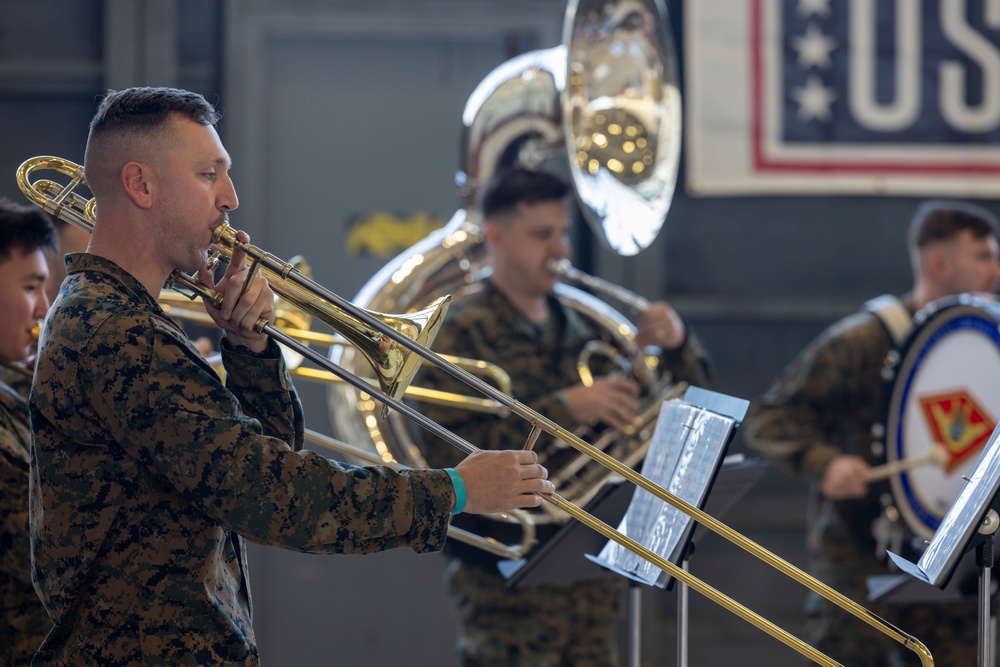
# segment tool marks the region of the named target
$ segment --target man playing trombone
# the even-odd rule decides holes
[[[490,254],[491,275],[474,294],[454,304],[435,343],[435,351],[495,363],[510,375],[513,398],[569,429],[600,423],[615,430],[626,430],[640,410],[639,384],[633,379],[601,370],[589,385],[582,382],[576,367],[580,351],[600,334],[573,310],[562,305],[552,294],[558,279],[551,264],[569,258],[567,182],[547,172],[508,167],[498,172],[479,192],[479,204]],[[623,589],[621,580],[509,587],[497,569],[497,556],[451,541],[444,550],[449,560],[445,576],[460,628],[458,650],[464,665],[604,666],[618,664],[615,638],[618,602]],[[660,302],[649,305],[638,328],[635,345],[662,347],[661,364],[677,380],[706,385],[710,375],[709,361],[701,345],[668,304]],[[480,446],[498,449],[518,446],[527,440],[530,423],[437,406],[426,411],[431,418]],[[535,445],[554,476],[558,461],[576,451],[543,438]],[[458,524],[469,530],[508,542],[497,521],[482,520]],[[454,459],[443,444],[427,442],[424,455],[435,465],[446,465]],[[424,384],[437,389],[461,391],[443,372],[426,370]],[[541,541],[552,535],[559,526],[545,525],[537,531]]]
[[[107,94],[91,123],[84,173],[98,205],[89,251],[67,258],[68,277],[44,326],[30,403],[33,440],[31,514],[33,570],[37,589],[55,625],[32,664],[257,664],[244,538],[299,551],[367,553],[404,546],[423,552],[442,548],[452,512],[494,512],[538,505],[553,488],[532,452],[480,452],[450,470],[395,471],[381,467],[357,468],[302,451],[302,410],[275,342],[259,332],[259,321],[274,322],[273,294],[265,278],[247,268],[243,251],[234,248],[226,273],[217,284],[205,263],[214,231],[239,204],[229,174],[230,160],[216,133],[217,112],[200,95],[169,88],[135,88]],[[225,334],[220,346],[227,379],[224,386],[180,328],[158,307],[157,296],[174,271],[196,272],[201,283],[223,295],[221,307],[205,306]]]

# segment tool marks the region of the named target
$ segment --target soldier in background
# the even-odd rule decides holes
[[[32,585],[30,563],[29,508],[29,465],[30,443],[28,403],[25,396],[4,380],[0,380],[0,609],[0,665],[26,666],[52,625]],[[30,370],[9,370],[8,367],[22,369],[33,349],[32,329],[40,323],[49,307],[45,286],[48,276],[46,253],[54,251],[56,236],[50,216],[33,206],[18,205],[0,198],[0,363],[11,377],[19,378],[21,383],[30,383]]]
[[[71,256],[58,300],[44,324],[29,404],[32,430],[31,493],[32,574],[54,627],[36,653],[32,664],[259,664],[254,634],[245,539],[299,551],[367,553],[405,546],[419,552],[441,549],[452,512],[485,512],[535,505],[553,488],[532,452],[483,452],[471,455],[451,470],[403,471],[341,464],[304,451],[302,409],[275,342],[257,330],[258,320],[274,322],[274,296],[263,275],[249,272],[243,251],[235,250],[225,274],[217,284],[206,263],[214,231],[239,203],[229,174],[230,160],[214,128],[219,114],[201,95],[171,88],[134,88],[107,94],[92,121],[87,145],[85,177],[97,200],[97,218],[87,252]],[[156,299],[172,271],[196,272],[200,282],[223,295],[221,308],[205,307],[225,333],[220,346],[228,380],[223,384],[179,326],[164,314]]]
[[[571,430],[582,425],[600,423],[620,431],[634,420],[639,406],[639,387],[633,379],[608,375],[596,377],[591,387],[582,384],[575,364],[583,347],[600,336],[576,312],[561,305],[552,292],[558,279],[548,268],[549,261],[569,258],[567,184],[551,174],[516,168],[501,170],[483,188],[479,201],[493,272],[470,297],[454,303],[434,345],[437,352],[493,362],[511,376],[513,398]],[[479,549],[453,541],[445,546],[447,587],[460,627],[458,650],[464,665],[605,666],[619,664],[616,640],[619,599],[624,588],[622,579],[508,588],[497,568],[499,558]],[[662,348],[661,368],[692,384],[706,385],[710,377],[710,362],[699,341],[668,304],[657,301],[644,313],[635,343]],[[522,448],[531,428],[526,421],[437,406],[424,408],[426,415],[482,449]],[[520,529],[487,519],[471,520],[456,520],[454,525],[510,543],[520,542]],[[553,472],[577,452],[543,435],[535,447]],[[463,393],[465,387],[443,372],[427,369],[420,383],[441,390]],[[424,452],[431,465],[450,465],[454,452],[441,442],[426,442]],[[549,525],[538,528],[538,541],[543,542],[561,527]]]
[[[870,466],[884,462],[883,455],[872,452],[871,426],[880,420],[886,390],[880,373],[885,357],[894,346],[892,332],[875,307],[852,315],[832,325],[799,354],[752,407],[742,429],[747,445],[786,471],[811,484],[807,521],[810,574],[922,641],[941,665],[975,665],[977,617],[975,603],[878,608],[866,602],[868,576],[889,574],[884,545],[876,542],[884,510],[878,485],[867,485],[864,475]],[[1000,279],[996,219],[984,209],[959,202],[929,201],[920,206],[912,219],[907,242],[914,279],[912,291],[897,302],[905,320],[931,301],[965,292],[994,292]],[[915,654],[811,592],[807,601],[807,642],[844,664],[872,666],[920,664]]]

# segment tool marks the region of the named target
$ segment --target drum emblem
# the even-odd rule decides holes
[[[965,389],[950,392],[924,396],[920,397],[919,401],[930,432],[934,441],[942,445],[948,450],[949,458],[944,470],[950,473],[967,458],[978,453],[981,446],[985,444],[996,425],[995,421]]]
[[[914,317],[914,329],[898,353],[891,356],[893,370],[884,421],[885,455],[887,461],[927,459],[935,447],[947,450],[948,460],[944,466],[924,464],[889,477],[893,502],[906,524],[915,535],[929,540],[964,483],[963,475],[970,473],[1000,414],[1000,304],[993,299],[969,294],[931,303]]]

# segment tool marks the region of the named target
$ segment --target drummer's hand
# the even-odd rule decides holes
[[[656,346],[668,350],[678,349],[683,343],[686,335],[686,329],[683,321],[670,304],[664,301],[651,303],[644,313],[638,327],[635,343],[641,348],[650,345]]]
[[[823,496],[834,501],[856,499],[865,496],[868,488],[865,479],[865,474],[869,469],[868,463],[860,457],[853,455],[842,455],[833,458],[824,471],[820,483],[820,490]]]
[[[262,318],[272,325],[275,320],[274,295],[265,277],[257,270],[244,291],[249,269],[245,262],[246,253],[238,248],[233,250],[232,258],[222,279],[216,284],[208,267],[202,267],[198,274],[199,281],[224,295],[221,309],[216,309],[206,302],[206,310],[220,328],[224,330],[229,341],[234,345],[242,345],[258,353],[267,347],[267,335],[254,329],[257,322]],[[249,237],[244,231],[237,231],[237,238],[244,243],[249,243]]]
[[[591,386],[577,384],[562,390],[572,418],[579,424],[593,424],[599,421],[619,431],[625,430],[636,418],[639,408],[639,385],[632,379],[621,377],[602,376],[594,379]]]

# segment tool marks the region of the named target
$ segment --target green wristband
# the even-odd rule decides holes
[[[456,499],[454,508],[450,511],[451,515],[456,515],[462,512],[465,508],[467,500],[466,489],[464,481],[459,473],[454,468],[447,468],[446,471],[451,479]]]

